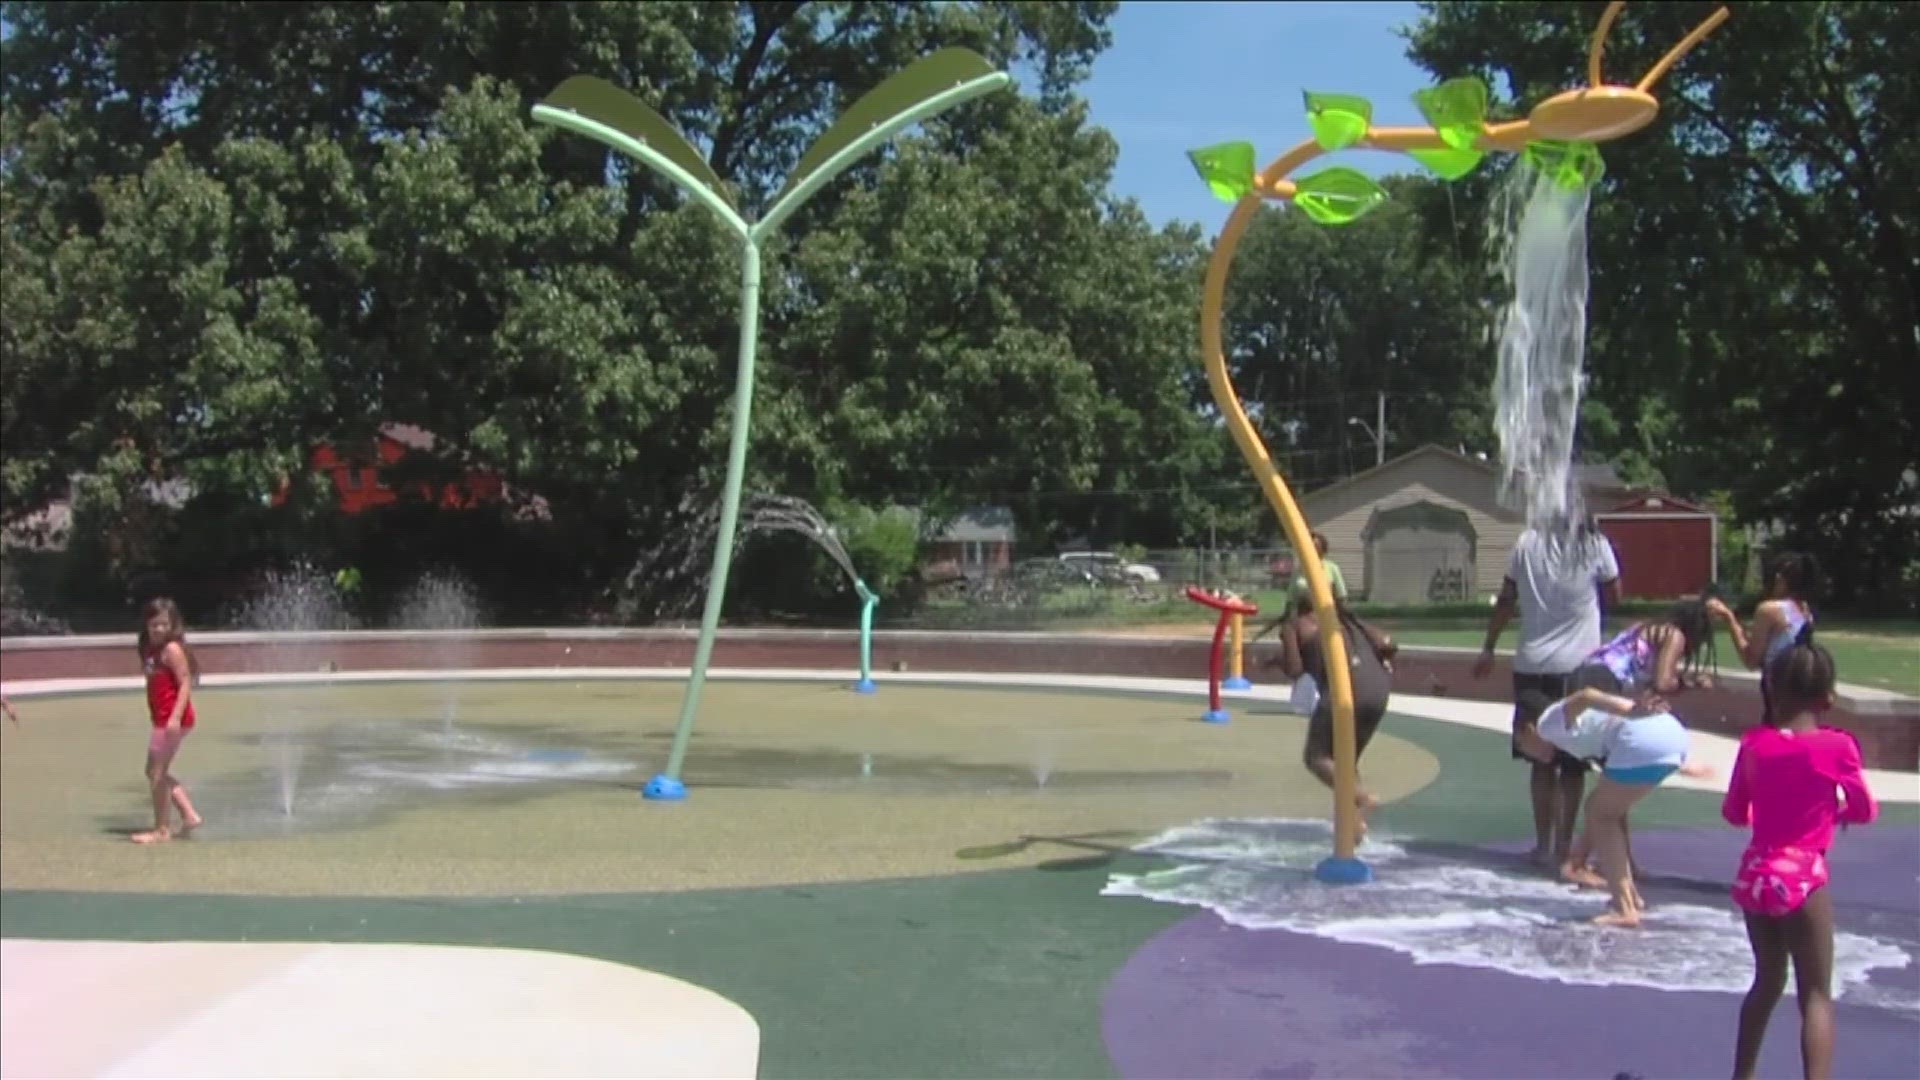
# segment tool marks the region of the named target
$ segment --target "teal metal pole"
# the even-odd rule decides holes
[[[600,141],[656,169],[710,208],[743,239],[740,342],[728,466],[713,566],[693,665],[665,771],[651,779],[642,791],[651,800],[685,799],[685,784],[679,779],[710,660],[724,598],[736,534],[751,416],[761,275],[759,242],[819,188],[857,158],[904,127],[1012,82],[1004,72],[974,71],[969,76],[876,122],[831,154],[751,226],[723,198],[712,170],[669,124],[641,102],[611,86],[580,88],[578,76],[560,88],[568,103],[535,105],[533,118]],[[871,693],[870,662],[871,619],[878,598],[856,580],[862,595],[861,690]],[[954,50],[947,50],[919,62],[952,68]],[[969,53],[961,69],[984,68],[985,62]],[[703,173],[711,187],[694,173]]]
[[[862,582],[856,579],[856,589],[862,599],[862,607],[860,625],[860,677],[855,687],[856,693],[873,694],[877,688],[871,676],[871,641],[873,616],[879,598]]]
[[[645,792],[650,798],[671,800],[685,797],[684,785],[679,779],[711,656],[727,584],[737,528],[751,418],[757,342],[759,296],[761,280],[760,251],[757,242],[749,235],[742,244],[741,322],[735,394],[721,516],[715,542],[714,559],[690,680],[687,685],[665,773],[650,780]]]

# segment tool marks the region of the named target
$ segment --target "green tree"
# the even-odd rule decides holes
[[[1485,338],[1488,321],[1477,268],[1446,244],[1429,243],[1423,228],[1422,205],[1433,200],[1439,181],[1401,175],[1385,180],[1391,199],[1359,222],[1337,228],[1319,225],[1288,209],[1263,208],[1243,240],[1228,287],[1226,344],[1230,370],[1278,463],[1298,489],[1308,490],[1374,465],[1375,445],[1353,418],[1377,427],[1376,394],[1388,394],[1389,454],[1403,453],[1427,442],[1488,449],[1487,394],[1493,359]]]
[[[818,303],[791,314],[777,333],[767,412],[774,439],[810,457],[803,467],[864,502],[911,501],[942,515],[989,498],[1014,508],[1022,535],[1041,539],[1084,530],[1170,539],[1184,513],[1175,487],[1194,476],[1208,454],[1186,379],[1191,368],[1200,248],[1191,229],[1151,230],[1135,205],[1105,195],[1117,149],[1106,132],[1085,127],[1082,107],[1053,114],[1017,103],[1008,107],[975,153],[954,150],[942,133],[904,142],[871,190],[855,192],[822,231],[800,240],[789,262]],[[1071,500],[1066,492],[1138,489],[1143,495]]]
[[[1607,451],[1637,450],[1682,493],[1726,490],[1739,520],[1821,553],[1833,572],[1837,601],[1868,605],[1891,601],[1911,553],[1920,389],[1920,206],[1912,180],[1920,150],[1901,125],[1920,110],[1920,20],[1908,6],[1879,3],[1754,2],[1737,6],[1731,19],[1669,74],[1658,90],[1662,115],[1646,131],[1605,147],[1609,170],[1592,214],[1591,393],[1620,420],[1620,440]],[[1477,73],[1502,89],[1505,106],[1518,112],[1558,90],[1584,84],[1586,43],[1604,5],[1597,3],[1429,3],[1410,37],[1412,58],[1440,77]],[[1611,35],[1605,64],[1611,80],[1631,83],[1717,4],[1630,4]]]
[[[199,489],[220,488],[266,494],[294,459],[257,439],[261,427],[300,430],[302,413],[326,396],[313,319],[288,277],[267,273],[243,277],[235,268],[251,256],[232,188],[171,150],[156,157],[139,176],[99,179],[89,188],[100,216],[97,230],[60,229],[60,222],[10,187],[0,208],[0,242],[6,247],[9,283],[0,306],[0,346],[8,373],[0,410],[8,447],[4,475],[9,511],[32,510],[65,488],[70,472],[85,471],[92,479],[87,492],[106,515],[126,501],[153,500],[155,486],[183,479]],[[22,139],[13,167],[26,169],[43,142],[60,138],[58,118],[44,118]],[[211,446],[256,450],[211,459],[200,452]],[[235,167],[244,192],[245,164]]]
[[[517,491],[539,495],[566,547],[555,588],[594,593],[678,524],[673,508],[710,481],[720,459],[735,314],[727,308],[736,252],[703,211],[591,145],[531,125],[526,106],[569,74],[589,72],[637,89],[702,146],[746,206],[760,205],[838,108],[932,46],[964,44],[1034,75],[1035,93],[960,114],[838,180],[796,220],[763,299],[769,311],[755,483],[822,499],[924,503],[935,515],[981,499],[1017,502],[1032,533],[1088,529],[1167,535],[1195,516],[1191,481],[1219,449],[1194,422],[1188,385],[1197,237],[1147,228],[1136,208],[1108,199],[1112,140],[1088,128],[1073,89],[1105,42],[1112,3],[202,4],[3,4],[4,253],[27,273],[5,302],[8,512],[39,506],[75,474],[109,478],[114,492],[138,491],[137,479],[188,476],[206,498],[187,515],[197,528],[221,531],[236,497],[258,496],[321,441],[360,447],[380,422],[412,422],[438,435],[445,466],[501,468]],[[315,532],[300,520],[376,581],[394,546],[385,526]],[[1140,495],[1061,502],[1052,492],[1144,488]]]

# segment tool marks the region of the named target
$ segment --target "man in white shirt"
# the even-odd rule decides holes
[[[1604,610],[1619,603],[1619,567],[1612,546],[1590,520],[1576,527],[1547,531],[1528,528],[1516,542],[1473,674],[1482,679],[1492,671],[1496,642],[1517,611],[1522,628],[1512,664],[1514,703],[1512,756],[1531,761],[1530,793],[1537,841],[1530,858],[1543,867],[1559,867],[1570,848],[1588,769],[1587,763],[1558,751],[1552,763],[1533,762],[1519,750],[1519,731],[1534,728],[1545,708],[1577,689],[1571,679],[1586,657],[1601,645]]]

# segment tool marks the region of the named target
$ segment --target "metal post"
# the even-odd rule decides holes
[[[1245,635],[1244,615],[1237,611],[1231,614],[1228,675],[1222,684],[1224,689],[1237,690],[1250,690],[1253,683],[1245,676],[1244,659]]]
[[[1213,724],[1229,723],[1230,715],[1221,704],[1220,693],[1222,677],[1224,639],[1232,615],[1224,609],[1219,611],[1209,650],[1209,709],[1203,714],[1202,721]]]
[[[645,104],[597,77],[576,74],[532,110],[534,118],[594,139],[654,168],[711,210],[742,239],[741,332],[728,465],[714,559],[693,666],[665,772],[651,779],[642,791],[651,800],[684,800],[686,785],[679,779],[712,652],[732,557],[750,428],[761,272],[761,238],[774,232],[807,198],[858,158],[906,127],[1012,82],[968,49],[949,48],[924,57],[862,97],[801,159],[798,172],[758,222],[749,226],[724,195],[722,182],[712,168],[672,125]],[[863,672],[872,610],[877,600],[863,586]]]
[[[1376,467],[1384,464],[1386,453],[1386,392],[1378,392],[1377,401],[1377,416],[1375,429],[1376,443]]]
[[[878,599],[863,582],[856,580],[856,589],[862,600],[859,657],[860,672],[859,679],[854,688],[856,693],[873,694],[877,688],[871,676],[871,644],[873,616]]]
[[[760,249],[750,235],[742,243],[741,318],[735,394],[721,516],[715,543],[715,554],[690,681],[685,693],[666,769],[647,783],[644,794],[651,799],[672,800],[686,797],[684,784],[679,778],[711,656],[732,559],[750,427],[757,342],[759,296],[761,280]]]

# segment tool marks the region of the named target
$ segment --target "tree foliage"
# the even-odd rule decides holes
[[[1370,216],[1337,229],[1321,225],[1290,209],[1263,209],[1238,250],[1227,299],[1229,366],[1250,412],[1257,413],[1263,436],[1296,487],[1311,489],[1375,464],[1376,394],[1389,394],[1389,454],[1403,453],[1428,442],[1484,449],[1492,353],[1487,347],[1482,275],[1444,242],[1430,243],[1423,228],[1423,206],[1436,195],[1442,213],[1449,203],[1436,180],[1393,176],[1385,182],[1391,198]]]
[[[123,581],[144,566],[212,568],[303,554],[382,577],[448,561],[568,611],[610,588],[716,484],[728,432],[739,252],[705,210],[591,142],[531,123],[528,106],[570,74],[595,74],[636,91],[691,137],[750,212],[761,207],[836,113],[916,56],[960,44],[1021,73],[1026,87],[947,114],[856,166],[797,213],[768,253],[751,484],[839,508],[873,579],[899,572],[899,522],[858,509],[913,505],[929,524],[979,503],[1012,507],[1024,540],[1174,541],[1268,531],[1194,363],[1202,237],[1190,227],[1155,228],[1108,188],[1118,150],[1075,92],[1106,42],[1114,3],[656,2],[648,3],[0,3],[0,260],[0,416],[4,518],[16,521],[77,485],[87,535],[75,548],[73,580]],[[1920,573],[1912,552],[1920,359],[1920,258],[1912,139],[1920,18],[1893,4],[1750,2],[1665,79],[1657,123],[1612,145],[1592,216],[1591,379],[1581,438],[1587,450],[1822,553],[1847,599],[1885,599]],[[1456,183],[1395,177],[1388,204],[1354,225],[1329,230],[1288,211],[1263,211],[1239,252],[1227,314],[1233,374],[1285,469],[1304,488],[1370,464],[1374,394],[1387,392],[1393,452],[1427,441],[1487,450],[1490,300],[1482,235],[1491,169]],[[1587,40],[1603,4],[1521,0],[1427,4],[1410,55],[1437,76],[1487,77],[1505,116],[1583,80]],[[389,421],[433,431],[441,472],[492,468],[549,517],[537,526],[506,510],[449,513],[412,503],[344,522],[304,463],[314,445],[360,446]],[[1713,5],[1630,4],[1605,54],[1611,78],[1631,82]]]
[[[685,131],[749,208],[762,204],[833,115],[901,65],[940,46],[965,45],[1030,75],[1031,93],[999,96],[934,124],[846,174],[791,221],[768,263],[753,482],[823,501],[918,505],[937,518],[977,502],[1006,501],[1040,535],[1123,528],[1167,541],[1189,522],[1182,491],[1218,455],[1186,392],[1198,240],[1190,230],[1157,231],[1105,190],[1116,153],[1073,92],[1106,40],[1113,4],[659,3],[5,4],[1,232],[9,273],[3,322],[6,513],[18,518],[87,476],[96,517],[135,527],[119,506],[154,502],[152,482],[183,478],[215,503],[257,503],[319,443],[361,446],[381,422],[409,422],[435,433],[445,459],[504,471],[515,491],[541,496],[575,593],[605,588],[664,529],[684,493],[712,485],[727,435],[739,253],[706,212],[592,143],[532,124],[527,107],[568,75],[590,72],[636,90]],[[394,527],[335,529],[333,560],[370,566],[396,557]],[[1040,499],[1035,493],[1133,487],[1149,473],[1161,492],[1100,500]]]
[[[1645,131],[1603,148],[1609,165],[1591,219],[1590,391],[1606,412],[1597,447],[1655,467],[1679,492],[1727,491],[1740,521],[1774,531],[1779,542],[1817,550],[1833,570],[1841,602],[1891,602],[1904,565],[1911,567],[1920,447],[1920,203],[1913,180],[1920,151],[1903,126],[1920,112],[1920,18],[1908,5],[1869,3],[1747,2],[1657,87],[1662,115]],[[1597,3],[1429,3],[1411,37],[1411,56],[1440,78],[1475,73],[1510,91],[1502,103],[1516,114],[1554,92],[1583,84],[1586,43],[1604,5]],[[1612,33],[1605,60],[1610,80],[1631,83],[1718,4],[1629,4]]]

